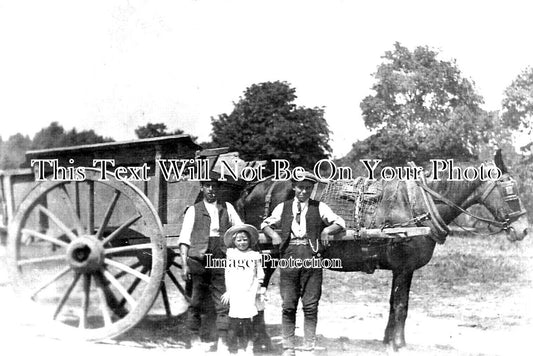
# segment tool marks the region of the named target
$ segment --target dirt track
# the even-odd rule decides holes
[[[533,330],[533,243],[532,239],[511,245],[502,235],[485,239],[450,237],[444,246],[438,246],[430,264],[416,273],[411,291],[410,306],[406,329],[407,347],[398,354],[420,355],[531,355],[529,340]],[[342,273],[327,271],[325,275],[324,292],[321,302],[318,327],[319,343],[327,348],[319,355],[383,355],[392,352],[381,342],[388,315],[388,303],[390,271],[377,271],[372,275],[357,273]],[[185,348],[182,317],[164,320],[160,306],[156,306],[146,320],[119,340],[101,344],[59,341],[40,336],[43,332],[30,316],[25,316],[6,284],[4,259],[2,255],[0,273],[0,326],[4,347],[22,354],[41,352],[57,355],[80,353],[84,355],[126,353],[130,355],[158,354],[191,355]],[[269,290],[266,317],[269,331],[279,352],[281,316],[279,308],[280,300],[276,274]],[[172,307],[176,314],[183,309],[183,303],[175,299]],[[299,312],[297,335],[302,335],[301,320]]]

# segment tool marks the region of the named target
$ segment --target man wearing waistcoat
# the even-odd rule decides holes
[[[192,278],[192,294],[188,312],[187,325],[192,335],[191,340],[191,347],[197,347],[201,344],[199,334],[201,323],[201,307],[206,298],[212,298],[215,307],[216,317],[216,325],[218,336],[218,353],[227,353],[227,345],[226,340],[228,325],[228,306],[223,304],[220,298],[225,292],[224,268],[206,268],[207,255],[211,255],[212,259],[226,259],[226,249],[223,239],[224,234],[231,226],[243,224],[235,209],[230,203],[218,201],[217,197],[219,192],[220,182],[215,179],[201,182],[202,200],[187,209],[184,219],[179,239],[180,252],[182,257],[182,273],[185,280]]]
[[[306,173],[300,181],[293,181],[293,189],[295,193],[295,197],[276,206],[271,215],[262,223],[261,228],[266,235],[271,238],[274,245],[279,245],[281,259],[301,260],[319,258],[322,250],[322,245],[327,245],[328,236],[339,232],[345,228],[345,221],[333,212],[325,203],[310,199],[314,186],[317,182],[317,178],[313,174]],[[322,268],[292,267],[280,268],[280,289],[282,300],[282,327],[284,356],[295,356],[295,324],[298,301],[301,298],[304,315],[304,343],[302,350],[311,352],[315,349],[317,317],[319,300],[321,295],[322,279]],[[281,228],[281,236],[273,228]]]

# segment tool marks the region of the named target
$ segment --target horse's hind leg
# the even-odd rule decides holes
[[[384,342],[386,344],[392,344],[393,349],[396,350],[406,345],[404,332],[406,319],[408,310],[408,303],[410,287],[413,275],[413,271],[393,271],[393,277],[390,301],[390,311],[388,323],[385,331]]]

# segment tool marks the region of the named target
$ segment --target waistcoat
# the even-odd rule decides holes
[[[208,248],[214,248],[209,245],[209,240],[211,218],[202,200],[194,205],[195,213],[195,217],[191,237],[191,245],[189,249],[189,257],[203,258]],[[226,204],[217,202],[216,205],[219,217],[219,246],[224,254],[226,251],[226,247],[223,241],[222,237],[231,225],[227,209]]]
[[[320,238],[320,235],[325,226],[320,216],[319,209],[319,202],[315,200],[309,199],[306,216],[306,233],[307,237],[314,246],[317,246],[317,242]],[[291,238],[291,226],[294,218],[292,210],[292,206],[293,200],[289,200],[284,202],[281,218],[281,235],[282,241],[280,247],[280,251],[284,251],[287,247]]]

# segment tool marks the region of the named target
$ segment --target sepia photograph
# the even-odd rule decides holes
[[[531,44],[533,4],[525,0],[491,1],[208,0],[150,1],[0,0],[0,330],[3,354],[154,355],[338,356],[353,355],[530,355],[533,330],[533,50]]]

